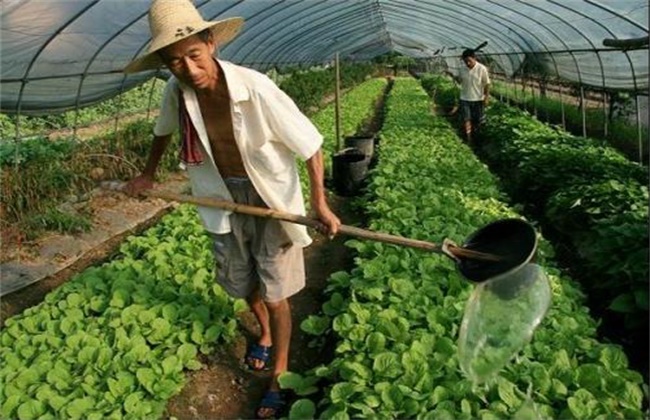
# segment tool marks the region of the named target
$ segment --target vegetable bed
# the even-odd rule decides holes
[[[489,387],[474,387],[459,371],[456,340],[465,304],[471,289],[447,259],[438,255],[376,243],[353,240],[348,243],[359,252],[356,268],[349,273],[341,272],[332,276],[322,316],[313,316],[303,322],[301,328],[325,340],[331,333],[336,341],[336,358],[332,363],[301,374],[290,374],[282,378],[282,383],[303,397],[292,406],[290,418],[321,417],[343,419],[352,417],[458,419],[519,417],[531,414],[531,410],[545,418],[643,418],[642,403],[644,398],[641,375],[629,369],[625,355],[618,346],[599,342],[595,337],[596,323],[583,305],[583,296],[574,282],[554,267],[551,248],[543,239],[537,256],[552,282],[553,302],[549,313],[529,344]],[[504,196],[497,190],[497,181],[461,142],[448,122],[430,115],[428,97],[413,79],[397,79],[388,102],[378,166],[373,173],[367,205],[371,228],[410,237],[438,242],[443,237],[462,238],[486,223],[499,218],[517,216],[504,203]]]
[[[128,238],[112,262],[85,270],[45,297],[45,301],[8,320],[0,333],[0,356],[4,362],[0,370],[0,381],[4,386],[0,395],[0,417],[25,419],[70,418],[97,419],[116,418],[160,418],[169,398],[179,392],[185,382],[185,369],[198,369],[202,366],[197,357],[199,353],[210,353],[216,345],[222,345],[237,335],[235,313],[246,308],[244,301],[230,299],[214,281],[214,262],[210,242],[193,208],[183,205],[141,236]],[[387,83],[381,79],[367,81],[344,96],[341,106],[348,116],[342,132],[353,133],[356,126],[372,114],[375,101]],[[330,118],[332,105],[323,111],[322,121],[314,121],[330,143],[333,129]],[[334,147],[326,144],[326,151]]]

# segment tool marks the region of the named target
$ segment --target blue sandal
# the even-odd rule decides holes
[[[250,369],[256,371],[260,371],[269,370],[270,352],[272,346],[264,346],[256,343],[250,345],[246,354],[244,362]],[[255,364],[255,361],[259,361],[262,362],[262,366],[258,368]]]
[[[267,391],[262,399],[255,412],[256,418],[261,419],[278,418],[282,415],[285,408],[287,404],[285,393],[282,391]],[[259,414],[262,409],[266,409],[270,412],[269,415],[263,416]]]

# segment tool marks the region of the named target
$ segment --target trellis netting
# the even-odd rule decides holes
[[[458,58],[463,49],[488,41],[482,53],[491,57],[495,69],[507,76],[515,75],[527,56],[536,55],[548,73],[559,78],[592,87],[648,92],[648,0],[294,0],[193,0],[204,18],[210,21],[240,15],[246,22],[241,35],[218,52],[224,59],[264,71],[275,67],[324,64],[331,61],[337,52],[343,60],[366,60],[391,51],[418,58],[442,57],[453,74],[460,64]],[[2,5],[1,32],[1,111],[5,113],[44,114],[81,107],[115,96],[153,77],[155,72],[127,75],[122,72],[127,63],[144,52],[150,40],[147,16],[150,0],[3,0]],[[603,46],[604,39],[623,40],[644,37],[646,42],[627,50]]]

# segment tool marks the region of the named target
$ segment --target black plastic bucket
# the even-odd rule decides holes
[[[460,273],[466,278],[475,282],[482,282],[488,279],[507,274],[519,269],[533,260],[537,246],[537,236],[533,227],[525,221],[520,219],[502,219],[485,226],[468,237],[462,247],[471,250],[499,256],[499,261],[491,261],[469,258],[463,258],[457,263]]]
[[[344,144],[346,148],[354,148],[359,150],[364,153],[368,157],[372,157],[374,153],[375,139],[373,136],[351,136],[344,139]]]
[[[370,158],[365,155],[361,150],[354,148],[346,148],[333,155],[332,160],[332,173],[334,189],[338,195],[345,196],[352,196],[358,194],[367,176]]]

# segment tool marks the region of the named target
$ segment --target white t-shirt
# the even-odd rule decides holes
[[[305,215],[305,207],[297,170],[296,155],[304,160],[310,159],[320,148],[324,139],[311,121],[300,111],[291,98],[280,89],[266,76],[256,71],[224,61],[218,60],[228,84],[234,137],[241,154],[244,167],[252,183],[266,204],[271,208],[295,214]],[[196,95],[193,89],[184,85],[172,76],[166,85],[160,113],[153,134],[160,136],[171,134],[179,128],[179,89],[182,89],[187,111],[201,141],[199,146],[204,157],[203,164],[187,167],[193,195],[233,200],[216,166]],[[213,208],[199,206],[198,211],[207,230],[214,233],[230,233],[229,212]],[[295,245],[306,246],[311,243],[306,227],[288,222],[281,222],[284,229]]]
[[[467,101],[482,101],[484,98],[484,90],[485,86],[490,84],[489,74],[487,68],[477,61],[475,65],[471,70],[466,65],[462,65],[460,70],[461,90],[460,99]]]

